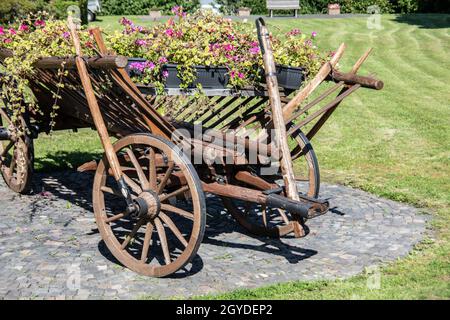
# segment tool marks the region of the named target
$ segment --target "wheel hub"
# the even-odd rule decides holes
[[[158,216],[161,206],[159,198],[157,194],[153,191],[149,190],[144,190],[134,201],[137,206],[138,210],[137,216],[140,217],[146,216],[151,219],[153,219]]]

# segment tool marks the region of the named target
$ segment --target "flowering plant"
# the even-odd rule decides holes
[[[282,41],[279,39],[274,39],[273,44],[275,61],[280,64],[295,67],[301,67],[307,76],[315,75],[321,66],[325,61],[326,58],[322,56],[314,42],[314,40],[317,36],[317,32],[312,32],[310,36],[303,33],[298,29],[293,29],[287,33]]]
[[[183,12],[181,7],[176,7],[172,10],[178,17],[169,19],[166,23],[158,24],[151,29],[142,28],[133,24],[130,20],[122,18],[120,22],[124,27],[123,32],[117,32],[107,39],[111,47],[119,54],[134,57],[142,57],[152,63],[150,68],[144,68],[139,80],[145,83],[151,83],[155,84],[164,82],[164,74],[157,73],[162,70],[162,65],[170,62],[178,65],[179,73],[182,79],[182,86],[186,87],[196,79],[194,65],[217,66],[225,66],[229,69],[230,83],[234,86],[241,86],[250,85],[259,81],[258,67],[263,66],[256,37],[246,30],[244,26],[210,12],[200,11],[194,14],[187,14]]]
[[[195,80],[195,65],[216,66],[226,66],[230,79],[230,83],[233,87],[258,86],[262,79],[260,69],[264,67],[256,34],[246,24],[232,21],[212,12],[199,11],[193,14],[185,14],[179,6],[172,9],[177,18],[171,18],[165,23],[158,24],[149,29],[134,25],[130,20],[123,17],[120,21],[124,28],[108,38],[109,45],[119,54],[131,57],[139,57],[147,59],[151,63],[147,69],[143,64],[132,66],[141,68],[137,81],[145,83],[151,83],[161,87],[167,75],[161,74],[162,65],[168,62],[178,65],[179,75],[182,81],[182,87],[186,87]],[[294,29],[283,38],[273,38],[275,59],[278,63],[303,67],[307,74],[314,74],[324,61],[318,49],[313,43],[316,33],[308,38],[298,30]]]
[[[175,16],[164,23],[157,24],[150,28],[138,26],[126,18],[120,20],[124,30],[115,32],[107,37],[107,45],[123,56],[144,58],[145,62],[135,62],[129,66],[135,72],[135,80],[147,84],[153,84],[159,89],[163,88],[168,75],[163,66],[168,63],[177,64],[178,74],[182,81],[181,88],[188,88],[196,78],[195,65],[227,67],[232,87],[258,86],[261,82],[263,62],[256,34],[247,24],[236,22],[211,12],[199,11],[194,14],[187,14],[178,6],[172,9]],[[33,65],[39,58],[52,56],[63,57],[73,56],[75,51],[70,39],[70,34],[65,21],[54,19],[43,13],[37,13],[8,26],[0,26],[0,48],[13,50],[13,57],[5,58],[0,65],[3,85],[0,91],[0,97],[8,102],[8,108],[13,111],[13,119],[25,110],[24,101],[36,112],[40,112],[37,104],[30,96],[28,79],[36,73]],[[280,64],[302,67],[306,75],[313,76],[326,59],[314,44],[315,32],[308,36],[296,28],[281,37],[272,37],[275,59]],[[79,34],[85,56],[96,56],[90,33],[80,29]],[[64,86],[62,79],[67,74],[63,64],[58,72],[61,81],[52,92],[55,102],[51,116],[55,117],[58,107],[56,103],[59,97],[59,88]]]
[[[73,56],[75,51],[70,39],[70,35],[66,22],[61,20],[56,20],[44,13],[29,14],[25,19],[18,21],[7,27],[0,26],[0,49],[8,49],[13,52],[13,56],[5,58],[1,63],[2,81],[3,85],[0,91],[0,98],[7,102],[7,107],[12,113],[12,121],[15,121],[20,114],[25,111],[24,104],[25,101],[33,112],[40,112],[39,107],[31,96],[28,87],[29,84],[28,79],[34,75],[36,70],[33,65],[39,58],[52,56],[63,57]],[[91,56],[95,54],[92,48],[89,32],[83,31],[80,34],[80,38],[85,47],[84,54]],[[59,97],[58,90],[54,90],[53,95],[55,101],[51,115],[51,125],[53,125],[53,119],[56,115],[56,111],[58,107],[56,103]],[[61,78],[66,74],[63,64],[58,72]],[[56,86],[59,88],[65,85],[61,82]]]

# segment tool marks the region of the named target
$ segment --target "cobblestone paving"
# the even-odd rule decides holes
[[[220,201],[212,197],[208,197],[208,225],[203,243],[188,272],[163,279],[149,278],[138,275],[121,266],[108,252],[97,231],[91,207],[91,195],[92,175],[72,172],[35,175],[34,194],[30,196],[19,196],[8,190],[1,181],[0,190],[0,298],[79,299],[139,298],[145,295],[157,298],[194,295],[221,292],[239,288],[249,288],[293,280],[305,280],[348,277],[360,273],[366,267],[383,263],[405,255],[424,235],[429,215],[423,215],[416,209],[406,205],[379,198],[361,191],[337,185],[322,185],[321,196],[330,199],[333,209],[326,215],[309,221],[310,234],[304,239],[286,238],[278,241],[252,237],[240,227],[224,212]]]

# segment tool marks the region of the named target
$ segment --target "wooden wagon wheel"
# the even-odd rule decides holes
[[[93,196],[93,204],[96,221],[102,237],[112,254],[125,266],[138,273],[149,276],[162,277],[173,273],[186,265],[195,256],[203,237],[206,220],[205,200],[200,181],[197,174],[189,160],[174,144],[161,138],[146,134],[134,134],[121,139],[114,144],[114,149],[120,161],[125,180],[129,186],[135,201],[145,201],[148,206],[148,213],[140,218],[125,214],[126,201],[116,187],[116,181],[112,179],[106,157],[100,162],[94,179]]]
[[[17,118],[18,125],[15,127],[11,120],[7,115],[6,109],[4,109],[3,116],[0,116],[0,127],[3,127],[3,123],[7,125],[6,129],[9,131],[10,139],[5,141],[0,141],[0,171],[5,182],[12,191],[19,193],[26,193],[30,191],[33,170],[34,156],[33,139],[25,132],[19,134],[18,128],[22,128],[22,131],[26,129],[26,123],[23,115]]]
[[[224,205],[229,212],[238,222],[241,225],[250,232],[256,235],[263,236],[267,236],[277,238],[288,234],[295,231],[296,224],[300,223],[295,217],[281,209],[268,207],[248,202],[235,200],[228,198],[223,198]],[[318,198],[320,183],[320,176],[317,158],[313,149],[309,141],[301,131],[297,131],[296,141],[301,147],[301,157],[295,162],[296,172],[296,176],[299,186],[299,192],[310,197]]]

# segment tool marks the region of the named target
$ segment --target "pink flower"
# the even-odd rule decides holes
[[[21,31],[25,32],[29,30],[29,27],[27,25],[23,24],[21,24],[18,30]]]
[[[246,76],[243,73],[233,70],[231,71],[230,72],[230,76],[233,78],[237,77],[241,79],[242,79]]]
[[[315,31],[313,31],[311,35],[313,39],[314,38],[317,36],[317,32]]]
[[[12,41],[13,40],[9,38],[5,38],[7,39],[4,39],[4,43],[11,43]]]
[[[231,44],[225,44],[227,45],[223,45],[223,49],[226,51],[233,51],[235,49],[233,45]]]
[[[170,37],[173,37],[174,35],[174,30],[171,28],[165,30],[165,34]]]
[[[250,53],[254,55],[259,54],[260,50],[260,48],[258,47],[254,47],[250,48]]]
[[[142,39],[137,39],[135,42],[136,45],[139,46],[143,46],[147,45],[147,44],[146,40]]]
[[[70,33],[69,32],[65,32],[62,34],[63,38],[68,39],[70,39]]]
[[[133,24],[131,24],[130,27],[131,32],[142,32],[146,29],[144,27],[140,26],[136,26]]]
[[[169,72],[166,70],[162,72],[162,76],[165,78],[167,78],[169,76]]]
[[[36,27],[44,27],[46,24],[44,20],[36,20],[34,24]]]
[[[10,28],[9,31],[11,35],[15,35],[18,33],[14,30],[16,29]]]
[[[183,36],[183,32],[181,31],[174,31],[174,29],[170,28],[165,30],[165,34],[170,37],[174,37],[181,38]]]
[[[183,7],[181,6],[174,6],[171,10],[174,14],[181,18],[181,17],[185,17],[186,15],[185,11],[184,13],[183,11]]]
[[[289,36],[295,36],[301,34],[301,30],[297,28],[293,29],[286,34]]]
[[[144,71],[145,67],[145,63],[143,62],[134,62],[129,65],[130,69],[135,70],[142,72]]]
[[[1,25],[0,27],[0,35],[4,35],[5,34],[4,29]]]
[[[219,44],[215,43],[211,44],[209,46],[209,51],[213,52],[213,51],[217,50],[220,46]]]
[[[130,20],[124,17],[122,17],[119,21],[119,23],[125,26],[132,26],[133,24],[134,23]]]
[[[151,70],[152,70],[155,68],[155,64],[154,63],[150,61],[145,61],[147,62],[134,62],[129,65],[130,69],[138,71],[142,73],[143,72],[148,69]]]
[[[159,61],[159,63],[163,64],[168,62],[168,59],[165,57],[160,57],[158,61]]]

